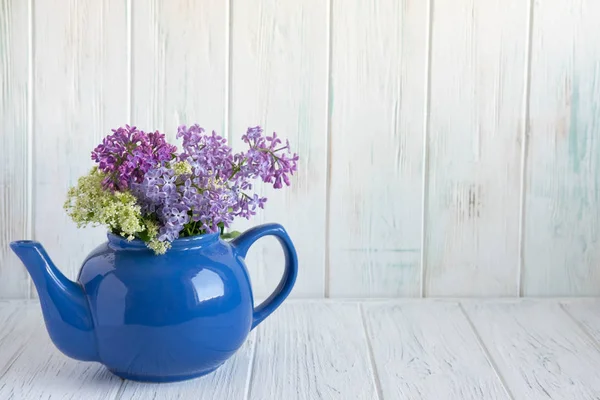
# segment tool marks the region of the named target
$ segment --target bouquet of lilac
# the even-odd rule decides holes
[[[298,154],[291,154],[288,141],[283,142],[274,132],[272,136],[264,136],[261,127],[250,127],[241,139],[249,146],[245,152],[233,153],[226,140],[214,132],[208,134],[198,125],[178,127],[177,138],[182,138],[183,150],[178,153],[176,147],[166,142],[164,135],[158,132],[147,133],[127,125],[113,131],[92,151],[92,159],[97,164],[87,175],[80,178],[77,185],[69,190],[65,208],[70,216],[79,226],[104,225],[113,233],[124,237],[128,240],[141,239],[157,254],[164,254],[176,238],[218,232],[224,237],[234,237],[236,233],[225,233],[225,228],[229,227],[236,217],[251,218],[259,208],[263,208],[267,199],[252,192],[254,180],[259,179],[277,189],[290,185],[290,177],[297,169]]]

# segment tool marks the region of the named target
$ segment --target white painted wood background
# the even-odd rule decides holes
[[[173,138],[177,125],[196,123],[228,136],[236,147],[246,127],[259,124],[288,138],[302,159],[291,189],[281,191],[265,190],[269,197],[266,211],[252,221],[238,223],[238,229],[269,221],[282,223],[289,231],[300,253],[300,270],[293,297],[543,296],[600,295],[600,3],[596,0],[307,0],[287,1],[265,0],[151,0],[0,0],[0,298],[36,297],[25,270],[8,248],[9,241],[31,237],[42,242],[61,269],[73,279],[85,255],[105,238],[102,229],[77,230],[61,209],[67,188],[91,167],[89,152],[111,128],[130,123],[147,130],[160,129]],[[265,296],[274,288],[282,271],[282,254],[275,241],[263,240],[250,251],[248,260],[257,296]]]

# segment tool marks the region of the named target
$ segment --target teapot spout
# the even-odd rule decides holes
[[[41,244],[36,241],[23,240],[10,243],[11,248],[21,260],[30,274],[39,296],[46,327],[53,342],[59,350],[69,357],[84,361],[98,361],[93,320],[85,294],[81,286],[65,277],[56,267]]]

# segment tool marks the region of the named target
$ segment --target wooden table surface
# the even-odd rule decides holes
[[[186,382],[167,384],[145,384],[122,380],[112,375],[99,364],[78,362],[64,356],[54,348],[45,330],[39,306],[36,302],[0,301],[0,399],[261,399],[544,399],[600,399],[600,299],[424,300],[364,301],[347,301],[289,300],[253,332],[237,354],[213,374]]]

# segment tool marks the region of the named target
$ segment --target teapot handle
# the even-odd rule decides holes
[[[264,302],[254,309],[251,329],[253,329],[281,305],[282,302],[287,298],[293,287],[296,279],[298,267],[298,260],[296,251],[292,242],[284,228],[278,224],[270,223],[257,226],[246,231],[231,242],[240,258],[245,258],[248,251],[252,244],[262,237],[270,235],[275,236],[283,248],[285,256],[285,267],[283,275],[276,289]]]

